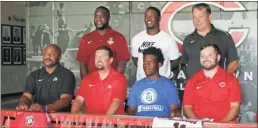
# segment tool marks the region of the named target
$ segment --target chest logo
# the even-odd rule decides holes
[[[92,87],[96,85],[89,84],[89,87]]]
[[[107,88],[110,89],[113,87],[110,85],[108,85]]]
[[[145,89],[141,94],[141,98],[140,96],[142,103],[147,104],[152,104],[156,102],[157,100],[157,93],[155,89],[151,88],[149,88]]]
[[[55,77],[54,76],[53,81],[58,81],[58,79],[59,78]]]
[[[203,86],[197,86],[196,89],[199,89]]]
[[[220,82],[218,85],[221,87],[225,87],[226,85],[226,83],[224,82]]]
[[[34,123],[34,117],[32,116],[26,116],[26,122],[27,126],[31,127]]]
[[[109,45],[112,45],[114,42],[113,38],[111,36],[107,42]]]

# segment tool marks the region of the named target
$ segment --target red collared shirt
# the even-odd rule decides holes
[[[115,98],[120,99],[122,102],[119,108],[118,109],[116,114],[120,114],[120,115],[124,114],[124,106],[123,101],[125,100],[126,96],[127,88],[126,84],[126,79],[124,75],[112,69],[110,69],[110,73],[109,74],[104,80],[100,80],[99,74],[98,71],[96,71],[84,77],[82,81],[79,89],[77,93],[77,96],[82,96],[84,99],[86,105],[85,106],[85,110],[86,114],[106,114],[106,113],[110,106],[112,102]]]
[[[191,105],[193,106],[193,110],[197,117],[200,118],[214,118],[215,121],[219,121],[221,120],[226,116],[230,109],[230,103],[233,102],[241,102],[240,86],[238,81],[236,77],[219,67],[216,73],[212,79],[206,77],[203,70],[200,71],[191,77],[187,82],[184,94],[183,101],[183,105]]]
[[[97,70],[95,66],[95,50],[100,46],[108,46],[113,51],[114,55],[114,60],[112,64],[112,68],[115,69],[117,68],[119,60],[120,61],[127,61],[130,59],[127,45],[125,37],[120,33],[116,31],[111,28],[109,28],[104,35],[98,34],[100,33],[96,30],[93,31],[83,36],[80,42],[76,60],[80,62],[86,62],[87,64],[88,73],[90,73]]]

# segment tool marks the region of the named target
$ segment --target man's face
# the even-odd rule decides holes
[[[108,27],[109,18],[108,17],[108,13],[103,9],[97,9],[95,12],[94,20],[94,24],[97,29],[102,30]]]
[[[200,8],[202,9],[196,8],[194,8],[192,13],[192,17],[194,26],[198,31],[201,31],[205,30],[210,26],[211,14],[209,14],[207,13],[205,8]]]
[[[147,55],[149,54],[145,55],[144,54],[143,63],[144,63],[143,66],[144,71],[146,75],[147,76],[151,76],[158,72],[159,66],[160,68],[160,65],[157,60],[156,56],[152,55]]]
[[[98,70],[103,70],[110,66],[113,60],[113,58],[110,58],[108,54],[108,51],[104,50],[97,50],[95,53],[95,65]]]
[[[59,62],[61,58],[60,54],[58,53],[56,48],[52,46],[49,46],[44,49],[43,58],[43,62],[46,67],[51,67],[56,66]]]
[[[220,59],[220,55],[218,55],[213,47],[206,47],[205,49],[201,50],[200,55],[200,62],[202,66],[205,70],[211,70],[215,68],[218,64]]]
[[[158,14],[153,10],[152,9],[148,9],[147,11],[146,9],[145,16],[145,24],[147,28],[148,29],[152,29],[158,27],[160,19],[158,18]]]

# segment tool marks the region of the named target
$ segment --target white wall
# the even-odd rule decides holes
[[[2,64],[1,69],[1,94],[7,94],[12,93],[21,92],[24,90],[26,78],[27,76],[27,69],[26,65],[12,66],[3,66]],[[1,24],[17,25],[21,26],[25,26],[27,24],[24,22],[18,22],[13,20],[13,15],[15,15],[17,17],[25,19],[25,6],[24,2],[1,2]],[[10,15],[12,20],[9,20],[9,18]]]

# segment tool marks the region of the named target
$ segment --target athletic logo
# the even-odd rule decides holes
[[[59,78],[55,77],[54,76],[53,81],[57,81],[58,79]]]
[[[157,98],[157,93],[155,89],[151,88],[148,88],[144,90],[141,94],[141,99],[142,103],[147,104],[152,104],[156,102]]]
[[[89,44],[93,41],[88,41],[88,45]]]
[[[111,36],[107,42],[109,45],[112,45],[114,42],[112,37]]]
[[[27,126],[31,127],[34,123],[34,117],[32,116],[26,116],[26,122]]]
[[[139,48],[138,47],[138,52],[141,53],[146,49],[150,47],[154,46],[155,42],[146,41],[145,40]]]
[[[110,89],[113,87],[110,85],[108,85],[107,88]]]
[[[197,86],[196,89],[199,89],[203,86]]]
[[[44,80],[45,79],[39,79],[38,81],[40,82]]]
[[[218,85],[221,87],[225,87],[226,83],[224,82],[220,82]]]
[[[199,3],[201,2],[168,2],[164,7],[161,12],[162,15],[160,23],[160,28],[164,31],[168,33],[175,39],[178,44],[178,47],[180,52],[182,51],[182,47],[183,41],[178,38],[174,33],[172,30],[172,21],[177,12],[178,12],[186,7]],[[244,6],[239,2],[203,2],[201,3],[205,3],[216,6],[216,7],[220,8],[225,11],[235,11],[246,10]],[[232,37],[236,47],[238,47],[244,40],[247,36],[249,29],[247,28],[230,28],[229,26],[228,32]]]
[[[194,43],[195,40],[193,40],[189,43]]]
[[[89,87],[96,86],[94,85],[93,85],[89,84]]]

